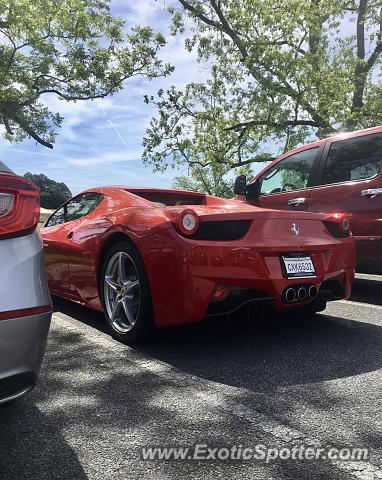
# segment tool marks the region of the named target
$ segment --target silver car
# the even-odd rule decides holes
[[[51,300],[47,285],[41,237],[37,226],[39,215],[39,191],[33,183],[13,173],[0,161],[0,403],[16,399],[31,390],[35,385],[44,353],[52,313]]]

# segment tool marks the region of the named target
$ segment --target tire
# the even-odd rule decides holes
[[[112,336],[123,343],[130,344],[148,337],[154,331],[154,317],[150,287],[144,263],[139,253],[133,244],[128,241],[121,241],[111,246],[106,256],[101,270],[100,289],[101,299],[106,321]]]

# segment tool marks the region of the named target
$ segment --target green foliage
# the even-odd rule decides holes
[[[48,209],[55,209],[72,197],[72,193],[64,182],[57,182],[48,178],[45,174],[33,174],[28,172],[23,176],[26,178],[33,181],[40,189],[41,201],[41,207]]]
[[[249,180],[253,174],[249,165],[239,168],[234,172],[230,172],[230,168],[220,164],[214,164],[208,167],[203,167],[199,165],[192,166],[188,176],[178,176],[174,178],[173,188],[195,191],[226,198],[232,198],[234,194],[233,191],[235,176],[240,175],[246,175]]]
[[[144,142],[144,161],[159,170],[182,163],[209,169],[209,176],[214,176],[213,170],[218,164],[228,169],[264,160],[264,152],[286,151],[315,136],[321,138],[337,132],[372,126],[382,123],[381,55],[382,51],[382,0],[246,0],[178,0],[179,8],[171,7],[173,33],[183,32],[186,19],[192,18],[191,33],[186,41],[186,49],[196,51],[200,62],[205,64],[210,71],[209,79],[204,83],[186,85],[181,92],[173,87],[165,92],[161,90],[156,97],[146,97],[146,102],[156,106],[158,113],[152,120]],[[192,169],[191,174],[195,175],[200,169]]]
[[[282,173],[282,184],[285,185],[293,185],[295,190],[296,189],[302,189],[306,187],[308,182],[309,176],[309,174],[303,171],[289,170],[284,170]]]
[[[148,27],[136,26],[128,31],[123,20],[110,14],[109,0],[0,0],[0,121],[4,126],[6,139],[19,142],[28,136],[51,149],[56,135],[56,128],[61,125],[62,119],[59,113],[51,112],[41,101],[43,94],[53,94],[65,101],[74,101],[101,98],[121,90],[124,80],[140,74],[149,79],[167,74],[173,69],[170,65],[162,63],[157,56],[158,50],[165,45],[164,36]]]
[[[154,166],[158,171],[184,163],[192,166],[207,167],[212,165],[221,166],[224,170],[244,165],[249,161],[263,161],[270,157],[266,154],[259,153],[261,146],[261,134],[250,130],[238,131],[230,128],[230,110],[232,106],[232,99],[223,83],[214,74],[212,79],[203,84],[190,83],[186,86],[184,92],[178,91],[173,87],[166,92],[159,90],[157,98],[145,96],[146,103],[154,103],[158,109],[158,118],[153,118],[143,142],[144,146],[143,161]]]

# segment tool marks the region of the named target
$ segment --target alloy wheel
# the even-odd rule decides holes
[[[141,291],[138,272],[137,268],[133,260],[127,252],[116,252],[110,259],[107,265],[104,277],[104,293],[105,305],[111,326],[119,333],[124,334],[128,332],[134,327],[139,314],[141,298]]]

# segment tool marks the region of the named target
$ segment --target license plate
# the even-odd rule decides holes
[[[286,272],[287,278],[292,278],[311,277],[315,276],[315,270],[314,265],[310,256],[299,257],[287,256],[282,256]]]

